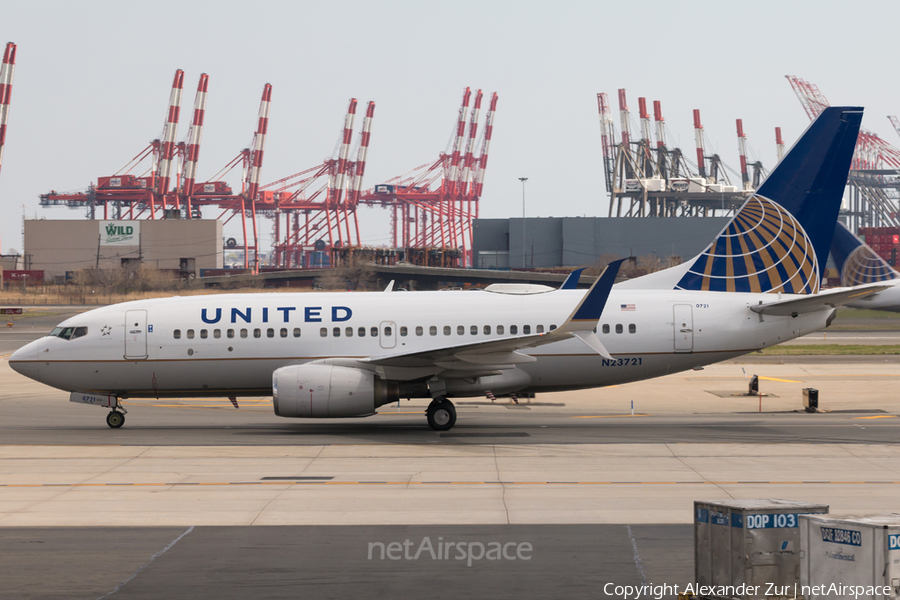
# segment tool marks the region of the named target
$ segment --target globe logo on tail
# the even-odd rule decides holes
[[[869,247],[865,245],[860,245],[849,255],[845,262],[840,274],[842,284],[849,287],[897,279],[898,275],[888,264]]]
[[[698,256],[677,285],[675,289],[756,293],[779,292],[791,294],[814,294],[819,291],[820,275],[814,248],[809,237],[794,217],[785,209],[770,199],[755,194],[747,201],[721,234]]]

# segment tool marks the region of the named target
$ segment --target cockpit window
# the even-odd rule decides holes
[[[88,331],[88,327],[56,327],[50,332],[49,336],[54,337],[58,337],[67,340],[75,339],[87,335]]]

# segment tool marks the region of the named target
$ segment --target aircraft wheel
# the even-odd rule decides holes
[[[455,424],[457,417],[455,407],[452,402],[446,399],[437,399],[430,404],[426,412],[427,420],[430,427],[436,431],[446,431],[451,429]]]
[[[119,428],[123,425],[125,420],[125,416],[123,413],[116,411],[111,411],[107,416],[106,420],[107,424],[110,428]]]

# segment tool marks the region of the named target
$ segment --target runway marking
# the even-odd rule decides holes
[[[609,418],[620,418],[643,417],[647,417],[652,416],[651,414],[637,413],[633,415],[631,414],[603,415],[574,416],[568,418],[579,419]]]
[[[899,416],[897,415],[873,415],[875,416],[870,416],[854,417],[854,419],[876,419],[891,418],[895,418]]]
[[[478,485],[502,486],[511,485],[549,486],[568,485],[609,486],[640,485],[777,485],[900,485],[900,481],[661,481],[657,482],[639,481],[582,481],[578,482],[566,481],[334,481],[282,480],[274,481],[205,482],[131,483],[50,483],[28,484],[0,484],[0,488],[81,487],[171,487],[198,486],[264,486],[268,485],[285,486],[299,485],[316,486],[369,486],[373,485],[386,486]]]
[[[7,359],[12,355],[10,354],[12,353],[0,356],[0,359]]]
[[[758,379],[764,380],[781,382],[796,383],[803,383],[802,381],[785,379],[771,377],[763,376],[758,376]]]

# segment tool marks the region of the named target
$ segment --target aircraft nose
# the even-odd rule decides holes
[[[9,358],[9,364],[12,369],[21,374],[30,378],[37,380],[39,367],[38,358],[38,353],[40,349],[40,341],[33,341],[14,352]]]

